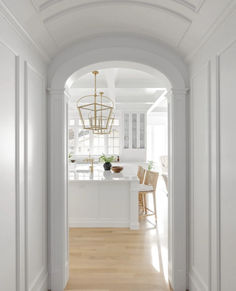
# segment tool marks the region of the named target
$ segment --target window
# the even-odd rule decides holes
[[[77,116],[77,112],[71,113],[69,111],[68,130],[68,149],[69,153],[76,155],[83,155],[87,156],[89,153],[93,155],[97,155],[99,156],[103,154],[114,155],[119,155],[120,144],[119,119],[117,118],[114,120],[111,133],[108,135],[93,134],[91,131],[83,129],[81,119]]]
[[[111,155],[117,155],[119,154],[119,150],[120,146],[119,141],[120,137],[119,136],[119,130],[115,128],[113,128],[111,133],[109,134],[108,139],[108,154]]]
[[[105,147],[105,135],[95,134],[93,136],[93,147],[92,154],[95,155],[101,155],[106,152]]]
[[[68,132],[68,151],[71,153],[73,153],[75,149],[74,147],[75,147],[74,131],[74,129],[70,128]]]
[[[75,119],[70,119],[69,122],[69,126],[74,126],[75,124]]]
[[[77,154],[85,155],[89,153],[90,145],[90,138],[89,131],[87,130],[83,130],[83,129],[78,131],[78,137],[75,151],[76,151]]]

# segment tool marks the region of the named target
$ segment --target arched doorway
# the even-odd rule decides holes
[[[163,73],[169,81],[171,85],[169,92],[169,190],[169,277],[174,290],[181,291],[186,290],[186,233],[187,225],[186,220],[187,154],[186,123],[186,116],[187,72],[185,66],[175,54],[159,45],[143,39],[116,37],[112,38],[100,38],[85,42],[79,46],[75,46],[63,52],[55,58],[49,69],[49,120],[50,124],[49,135],[49,231],[50,284],[51,291],[62,291],[67,280],[68,276],[67,208],[67,166],[66,143],[66,126],[67,100],[65,84],[69,77],[73,77],[73,73],[79,70],[81,74],[90,71],[94,68],[95,63],[98,67],[101,62],[109,64],[118,61],[133,63],[133,66],[137,65],[147,72],[154,74]]]

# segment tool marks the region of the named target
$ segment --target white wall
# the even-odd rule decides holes
[[[191,111],[190,115],[191,121],[191,177],[190,218],[190,276],[189,281],[190,291],[222,291],[235,290],[236,280],[236,261],[234,253],[236,242],[236,214],[235,210],[236,200],[235,189],[236,173],[235,169],[236,159],[236,137],[235,133],[236,119],[235,109],[236,105],[236,37],[235,31],[236,23],[236,10],[235,5],[212,36],[206,41],[198,52],[191,60]]]
[[[160,157],[163,156],[168,156],[168,115],[167,111],[165,112],[151,112],[147,117],[147,161],[152,160],[156,163],[160,164]]]
[[[39,291],[47,290],[47,224],[46,158],[46,112],[45,79],[46,66],[28,38],[20,29],[16,22],[0,3],[0,109],[0,205],[1,212],[0,219],[0,290],[13,291]]]

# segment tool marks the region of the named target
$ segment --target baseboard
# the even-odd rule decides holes
[[[168,265],[168,273],[169,285],[172,289],[170,290],[173,290],[172,283],[172,266],[169,260]]]
[[[199,291],[199,290],[203,291],[207,291],[208,289],[208,288],[204,282],[203,283],[200,277],[197,272],[196,272],[193,268],[189,274],[189,287],[191,291]]]
[[[47,291],[48,289],[48,273],[46,273],[42,279],[37,290],[38,291]]]
[[[65,265],[65,281],[64,279],[65,283],[64,285],[66,286],[69,279],[69,262],[67,261]]]
[[[169,283],[169,287],[170,291],[174,291],[174,290],[170,281],[167,283]],[[189,291],[187,288],[186,291]]]
[[[133,230],[138,230],[139,228],[139,223],[131,223],[130,225],[130,229]]]
[[[41,270],[40,270],[38,274],[30,284],[28,290],[29,291],[47,291],[48,289],[48,276],[47,267],[45,266],[43,266]]]
[[[112,227],[116,228],[125,227],[130,227],[130,225],[129,221],[125,221],[123,220],[119,221],[115,220],[106,220],[108,219],[97,220],[93,219],[89,220],[74,219],[72,218],[70,219],[69,220],[69,227],[72,228],[77,228],[82,227],[80,228],[87,227],[96,228],[103,227],[107,228]]]

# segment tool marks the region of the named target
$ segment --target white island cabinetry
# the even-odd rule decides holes
[[[85,170],[80,170],[75,167],[74,171],[70,171],[68,188],[69,212],[69,227],[128,227],[131,229],[139,229],[138,216],[138,187],[139,183],[136,175],[128,175],[121,173],[117,174],[107,171],[103,171],[102,166],[96,166],[93,173]]]

